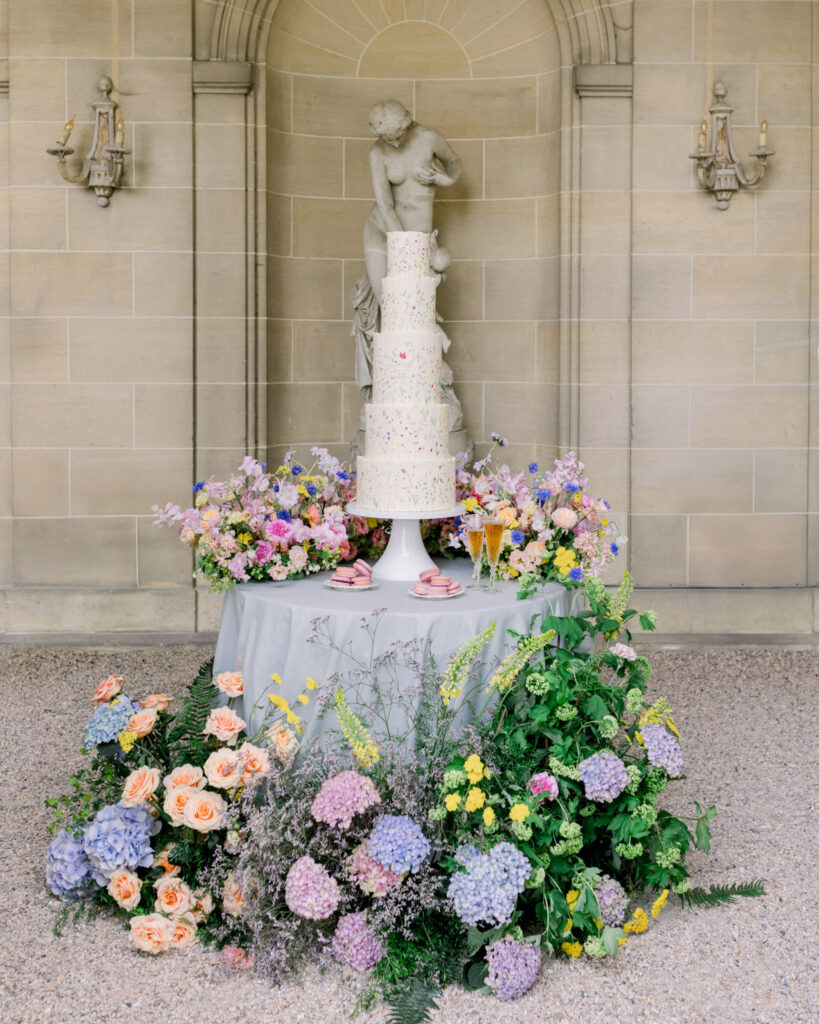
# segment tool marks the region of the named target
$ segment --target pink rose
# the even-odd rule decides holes
[[[281,581],[287,578],[289,571],[286,565],[277,564],[272,566],[268,569],[268,573],[271,578],[276,581]]]
[[[366,536],[369,532],[369,525],[367,520],[353,515],[350,520],[352,526],[355,534],[358,536]]]
[[[205,763],[204,770],[208,780],[214,788],[227,789],[235,788],[242,781],[243,769],[243,760],[237,751],[226,748],[222,748],[210,754]]]
[[[171,863],[169,859],[169,854],[174,848],[174,844],[168,844],[161,851],[156,854],[152,863],[152,867],[158,867],[162,869],[165,876],[177,876],[181,870],[180,866]]]
[[[213,709],[210,713],[203,731],[207,735],[213,735],[222,742],[230,743],[235,742],[236,738],[247,723],[231,709],[226,707],[219,707]]]
[[[139,904],[142,884],[137,875],[126,870],[117,870],[113,874],[107,887],[107,891],[121,908],[131,912]]]
[[[578,520],[577,513],[572,509],[565,507],[556,509],[550,516],[554,525],[560,529],[569,530],[575,526]]]
[[[375,547],[385,547],[387,542],[387,536],[383,528],[379,527],[373,531],[372,538],[372,542]]]
[[[253,958],[247,955],[246,951],[238,947],[224,946],[221,952],[221,960],[224,965],[239,970],[244,970],[252,968],[253,964]]]
[[[299,750],[300,744],[295,732],[282,722],[278,722],[268,729],[266,733],[270,746],[276,759],[284,764],[290,762]]]
[[[180,786],[186,786],[198,788],[204,788],[206,784],[204,777],[202,768],[189,764],[184,764],[173,769],[170,774],[166,775],[163,781],[166,790],[171,790]]]
[[[151,708],[155,708],[159,711],[165,712],[173,698],[169,697],[166,693],[159,693],[157,694],[151,694],[144,698],[140,703],[142,707],[146,709]]]
[[[130,936],[133,943],[139,949],[154,955],[169,949],[174,929],[174,923],[168,918],[158,913],[153,913],[146,915],[139,915],[131,918],[130,925]]]
[[[158,717],[158,711],[154,708],[147,708],[132,716],[129,720],[126,726],[126,731],[134,733],[139,739],[149,734],[153,728]]]
[[[291,536],[293,531],[291,524],[283,520],[277,518],[266,522],[265,531],[269,540],[282,550],[286,550],[287,543]]]
[[[183,811],[183,820],[185,825],[199,832],[210,832],[224,827],[226,819],[227,805],[221,795],[205,790],[195,792],[185,803]]]
[[[185,947],[192,943],[197,938],[197,924],[191,916],[187,915],[179,917],[173,921],[173,929],[170,942],[170,947],[176,949]]]
[[[146,803],[155,792],[159,785],[160,773],[157,768],[144,766],[137,769],[128,776],[125,781],[122,794],[122,803],[126,806],[131,807]]]
[[[125,677],[112,675],[102,681],[97,687],[93,695],[93,702],[97,705],[106,703],[112,699],[115,695],[121,691]]]
[[[555,799],[559,795],[558,784],[555,777],[546,772],[542,772],[533,776],[529,783],[530,792],[534,795],[538,795],[542,793],[547,793],[550,801]]]
[[[242,695],[243,691],[243,677],[241,672],[225,672],[217,674],[214,681],[218,689],[230,698],[234,698]]]
[[[171,918],[179,917],[193,909],[195,901],[191,891],[187,884],[179,878],[167,875],[162,877],[154,883],[156,894],[155,909]]]

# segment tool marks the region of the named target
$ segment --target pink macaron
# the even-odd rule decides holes
[[[438,577],[440,575],[440,571],[436,568],[426,570],[419,574],[419,577],[422,582],[427,582],[431,581],[434,577]]]
[[[358,573],[354,567],[340,567],[336,569],[335,574],[337,577],[341,577],[354,578]]]
[[[369,577],[365,576],[359,576],[351,581],[351,587],[367,587],[371,585],[371,581]]]
[[[367,562],[362,559],[358,559],[353,564],[353,568],[359,573],[369,577],[372,573],[372,567]]]

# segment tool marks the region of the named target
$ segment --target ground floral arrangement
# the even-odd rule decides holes
[[[442,985],[457,982],[511,1001],[532,987],[545,957],[611,957],[644,931],[672,896],[688,905],[711,906],[762,893],[762,882],[692,888],[685,858],[693,846],[708,853],[715,808],[696,805],[687,819],[663,809],[661,795],[669,783],[683,776],[684,759],[672,710],[664,697],[647,698],[650,664],[631,647],[630,578],[613,595],[593,578],[582,584],[588,609],[571,617],[547,617],[492,671],[480,659],[494,626],[459,650],[442,673],[430,660],[420,639],[399,644],[321,685],[310,679],[292,703],[281,695],[278,675],[263,722],[253,734],[233,706],[242,696],[242,675],[202,668],[175,713],[165,693],[133,700],[115,675],[100,683],[81,745],[94,761],[71,777],[71,794],[49,800],[55,819],[46,870],[47,885],[65,904],[58,919],[106,910],[121,917],[137,950],[160,954],[201,940],[220,948],[223,961],[236,969],[253,969],[280,983],[310,962],[336,962],[369,976],[359,1005],[387,998],[395,1021],[426,1021]],[[311,704],[337,724],[300,751],[304,709]],[[318,633],[332,646],[326,620],[317,620]],[[643,630],[655,626],[651,612],[638,615]],[[376,651],[377,614],[367,628]],[[415,685],[393,685],[403,671]]]
[[[195,503],[187,510],[168,502],[164,509],[154,508],[157,525],[177,525],[181,540],[196,551],[196,571],[209,580],[212,590],[224,590],[242,581],[299,578],[363,557],[379,558],[388,541],[389,523],[350,515],[345,508],[355,497],[355,471],[322,449],[313,448],[314,463],[308,468],[295,461],[292,451],[274,473],[248,455],[227,481],[205,480],[194,485]],[[555,461],[553,470],[542,472],[531,462],[528,475],[512,473],[506,464],[494,471],[490,467],[493,451],[507,442],[495,434],[489,454],[469,471],[460,459],[456,477],[457,500],[470,512],[492,517],[505,523],[498,570],[500,578],[522,578],[524,588],[534,579],[580,582],[586,576],[598,577],[625,541],[609,517],[609,503],[589,495],[583,465],[572,452]],[[429,553],[452,557],[466,554],[463,525],[458,519],[422,523],[422,532]]]

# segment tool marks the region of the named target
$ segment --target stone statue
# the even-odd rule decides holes
[[[363,404],[371,401],[373,336],[379,330],[381,283],[387,272],[387,231],[421,231],[430,235],[430,267],[440,285],[452,258],[446,249],[438,245],[432,218],[436,186],[448,187],[456,182],[462,170],[460,159],[446,140],[439,132],[416,123],[403,105],[395,99],[376,103],[369,115],[370,131],[377,137],[370,150],[369,162],[376,202],[364,227],[363,238],[367,273],[358,280],[351,300],[355,311],[352,332],[356,339],[356,378]],[[449,406],[450,452],[472,451],[472,443],[464,429],[462,409],[453,388],[453,374],[447,363],[443,361],[440,400]],[[354,454],[364,450],[364,414],[362,410],[359,432],[352,445]],[[438,325],[444,353],[450,348],[450,340]]]

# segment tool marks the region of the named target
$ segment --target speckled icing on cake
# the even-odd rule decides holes
[[[448,456],[448,422],[449,410],[446,404],[416,405],[389,405],[369,404],[366,408],[366,454],[371,458],[411,458]]]
[[[388,512],[430,511],[451,508],[454,503],[455,458],[451,457],[436,459],[405,461],[358,456],[358,481],[356,501],[363,508]]]
[[[407,275],[412,276],[427,276],[429,272],[430,261],[429,256],[429,236],[422,232],[390,232],[387,236],[387,276],[391,277]]]
[[[399,332],[375,333],[374,339],[373,372],[373,403],[405,405],[434,403],[438,400],[441,363],[441,337],[439,333]]]
[[[436,283],[434,278],[415,275],[402,275],[383,279],[382,284],[381,315],[381,332],[400,331],[410,331],[429,332],[435,328],[435,301]]]

